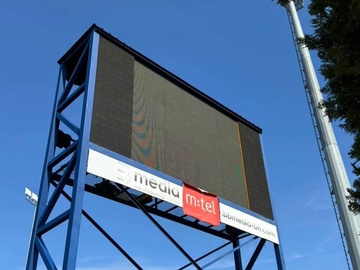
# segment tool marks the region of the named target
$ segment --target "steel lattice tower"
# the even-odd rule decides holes
[[[327,179],[330,178],[328,182],[330,193],[335,195],[335,199],[332,197],[335,212],[345,250],[347,262],[349,253],[353,269],[360,269],[360,240],[359,235],[360,231],[358,218],[351,213],[348,208],[347,193],[347,189],[351,187],[340,152],[331,123],[326,113],[323,103],[323,98],[309,51],[306,45],[297,40],[303,39],[304,35],[298,15],[297,11],[303,7],[303,1],[299,0],[291,1],[285,5],[289,18],[290,27],[292,31],[306,94],[309,102],[309,107],[324,168]],[[344,241],[345,236],[348,249],[348,254],[347,254]],[[350,268],[349,261],[347,266]]]

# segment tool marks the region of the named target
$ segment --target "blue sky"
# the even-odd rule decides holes
[[[26,255],[32,219],[33,208],[24,198],[24,187],[38,192],[58,71],[57,61],[91,24],[95,23],[137,50],[244,117],[263,128],[263,136],[269,180],[286,263],[288,269],[346,269],[346,262],[311,123],[285,10],[271,1],[175,1],[156,0],[150,1],[131,0],[77,1],[24,1],[4,1],[0,10],[1,51],[0,56],[0,121],[2,128],[0,157],[2,185],[0,191],[1,203],[0,257],[1,269],[23,269]],[[139,212],[92,196],[85,196],[84,207],[146,269],[168,270],[181,266],[187,262]],[[83,219],[78,258],[78,269],[84,270],[107,269],[132,269],[130,265],[87,221]],[[159,220],[192,256],[197,257],[223,243],[220,239],[214,238],[167,221]],[[61,265],[61,252],[64,246],[65,226],[60,226],[45,238],[57,264]],[[347,155],[352,139],[336,127],[335,132],[351,180],[353,177]],[[254,269],[275,269],[274,257],[271,245],[267,245]],[[232,269],[231,256],[214,265],[212,269]],[[300,14],[305,32],[311,32],[307,10],[303,9]],[[242,250],[244,258],[248,258],[254,245],[250,244]],[[66,202],[61,202],[58,211],[66,207]],[[317,68],[319,63],[315,55],[313,59]]]

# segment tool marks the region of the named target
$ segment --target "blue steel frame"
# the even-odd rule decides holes
[[[285,264],[285,262],[281,245],[281,240],[280,233],[278,233],[279,243],[280,244],[273,244],[276,258],[277,266],[279,270],[284,270],[286,269]],[[260,140],[263,158],[265,169],[266,174],[268,179],[270,178],[267,166],[264,144],[262,137],[263,136],[260,136]],[[272,209],[274,209],[273,204],[273,200],[271,192],[270,193],[270,198]],[[277,220],[275,211],[273,211],[273,216],[275,221]],[[275,224],[277,227],[277,228],[279,232],[279,227],[276,221]],[[268,183],[272,182],[268,180]]]
[[[90,143],[90,131],[94,94],[99,42],[101,31],[96,27],[92,27],[89,33],[66,58],[61,61],[48,141],[39,193],[39,198],[32,230],[26,266],[27,270],[37,269],[39,253],[47,269],[57,269],[42,237],[46,233],[64,222],[68,221],[62,268],[68,270],[76,269],[76,262],[80,230],[81,218],[83,214],[138,270],[143,268],[93,219],[83,208],[83,200],[85,189],[85,182],[88,152],[91,148],[97,151],[102,152],[142,169],[150,170],[141,164]],[[192,258],[161,226],[141,204],[129,193],[125,187],[118,185],[122,192],[128,196],[129,200],[147,216],[150,220],[178,249],[190,262],[179,269],[185,269],[192,264],[197,269],[203,269],[207,268],[219,260],[230,254],[234,255],[235,270],[243,270],[240,248],[257,239],[259,242],[245,269],[247,270],[252,268],[266,241],[255,236],[240,245],[240,239],[251,235],[246,233],[236,236],[232,236],[229,242],[211,251],[196,259]],[[59,153],[55,151],[60,122],[75,133],[77,137],[74,142]],[[78,126],[65,116],[62,112],[79,97],[83,96],[80,125]],[[70,208],[59,215],[49,220],[51,213],[61,194],[70,202]],[[233,244],[233,249],[220,256],[201,267],[198,262],[229,244]],[[285,270],[283,257],[280,246],[274,245],[277,264],[279,270]],[[75,66],[70,72],[66,67],[67,60],[79,57]],[[84,81],[73,91],[76,82],[82,70],[86,69]],[[171,181],[178,182],[178,180],[155,171],[150,172]],[[66,193],[64,187],[71,181],[73,187],[71,197]],[[59,165],[64,169],[60,179],[53,180]],[[238,209],[269,222],[273,222],[245,209]],[[50,183],[56,188],[50,193]],[[73,180],[69,177],[74,174]]]
[[[87,161],[89,145],[90,126],[94,93],[99,39],[99,34],[92,30],[90,35],[68,59],[72,57],[74,53],[81,53],[77,63],[71,74],[69,74],[65,66],[66,60],[60,64],[60,68],[49,135],[42,176],[40,187],[38,204],[33,225],[26,267],[28,270],[37,268],[39,253],[48,269],[57,269],[55,264],[42,238],[43,235],[63,222],[68,221],[66,240],[63,261],[63,269],[75,269],[83,202]],[[75,173],[71,204],[69,209],[51,220],[48,220],[51,213],[57,201],[65,186],[68,179],[72,173]],[[55,151],[58,131],[61,122],[74,132],[78,137],[73,143],[57,155]],[[63,110],[83,94],[83,102],[80,127],[77,126],[62,114]],[[56,188],[50,198],[50,185],[55,167],[65,161],[67,157],[71,159],[66,164],[66,168]],[[84,82],[74,91],[70,94],[71,90],[75,87],[75,82],[79,75],[80,70],[84,68],[86,64],[86,77]]]

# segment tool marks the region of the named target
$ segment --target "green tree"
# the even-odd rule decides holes
[[[327,113],[331,120],[335,120],[341,123],[339,126],[354,138],[354,142],[349,152],[349,156],[353,159],[353,171],[357,178],[355,180],[353,184],[353,189],[348,189],[349,209],[355,214],[360,213],[360,106],[360,0],[312,0],[308,8],[312,18],[311,22],[314,29],[313,34],[305,36],[304,42],[311,50],[316,50],[321,63],[320,72],[325,79],[325,85],[321,90],[325,97],[324,103]],[[278,4],[285,5],[290,1],[288,0],[278,0]]]

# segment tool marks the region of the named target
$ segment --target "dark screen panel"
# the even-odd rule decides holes
[[[246,171],[246,178],[248,189],[250,204],[250,209],[255,212],[266,217],[273,219],[273,215],[272,210],[266,175],[262,152],[261,144],[260,139],[260,135],[255,131],[240,122],[240,131],[245,165]]]
[[[248,201],[245,184],[243,163],[239,141],[239,136],[236,122],[220,113],[212,107],[196,98],[143,65],[135,62],[133,129],[131,158],[153,168],[215,194],[241,206],[248,208]]]
[[[208,191],[212,192],[225,199],[269,218],[273,218],[260,141],[258,132],[245,124],[237,122],[217,110],[211,105],[197,98],[158,74],[152,69],[134,61],[134,56],[126,52],[110,41],[100,37],[92,123],[91,128],[90,141],[98,145],[140,162],[148,166]]]
[[[134,57],[121,49],[114,44],[105,39],[100,36],[99,47],[94,100],[91,130],[90,137],[90,141],[101,146],[130,158],[131,154],[132,121],[133,81]]]

